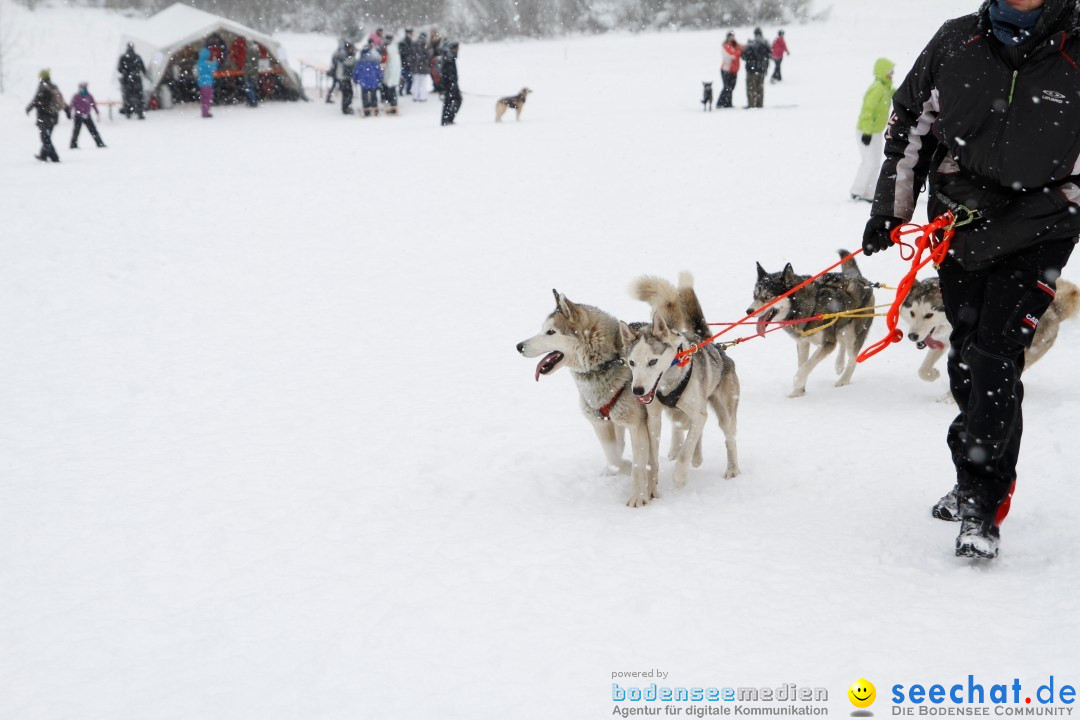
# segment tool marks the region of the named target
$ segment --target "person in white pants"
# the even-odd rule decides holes
[[[861,162],[850,192],[852,199],[872,202],[874,195],[881,165],[883,161],[883,154],[884,142],[883,133],[867,134],[858,131],[857,139]]]
[[[874,80],[865,93],[857,125],[857,134],[861,156],[861,164],[850,192],[852,200],[873,201],[879,172],[883,159],[884,138],[882,134],[889,120],[893,93],[892,81],[894,62],[884,58],[878,58],[874,66]]]
[[[426,101],[428,93],[428,86],[430,79],[430,75],[426,74],[414,74],[413,79],[413,100],[420,102]]]

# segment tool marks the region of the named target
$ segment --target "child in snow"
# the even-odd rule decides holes
[[[82,81],[79,85],[79,92],[72,97],[70,105],[74,113],[74,127],[70,145],[71,149],[77,149],[77,143],[81,128],[84,124],[99,148],[106,147],[98,132],[90,113],[94,111],[100,120],[100,112],[93,97],[88,91],[88,83]]]

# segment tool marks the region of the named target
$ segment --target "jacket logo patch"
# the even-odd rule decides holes
[[[1059,92],[1052,90],[1043,90],[1042,98],[1048,101],[1060,104],[1064,103],[1065,95]]]
[[[1023,318],[1023,322],[1029,326],[1033,329],[1037,329],[1038,327],[1039,320],[1031,315],[1032,314],[1028,314]]]

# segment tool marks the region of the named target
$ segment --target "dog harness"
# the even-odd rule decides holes
[[[656,392],[656,399],[669,408],[675,408],[687,386],[691,377],[693,368],[693,359],[691,358],[688,369],[683,379],[677,387],[670,394],[665,395],[659,391]],[[681,345],[678,352],[683,351]]]
[[[603,420],[610,420],[610,413],[627,386],[625,384],[619,388],[611,399],[607,404],[596,410],[597,416]]]
[[[525,102],[525,97],[520,93],[517,95],[503,98],[499,101],[504,104],[509,108],[513,109],[517,109],[518,105]]]

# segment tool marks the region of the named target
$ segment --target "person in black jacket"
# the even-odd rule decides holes
[[[405,28],[405,36],[403,40],[398,43],[398,49],[401,62],[401,76],[398,89],[399,94],[407,95],[411,95],[412,89],[412,51],[413,41],[412,36],[413,30],[410,28]]]
[[[886,133],[885,155],[863,241],[866,255],[891,247],[890,229],[911,219],[920,190],[929,178],[928,214],[932,218],[952,209],[962,218],[977,210],[978,220],[957,228],[947,258],[938,269],[946,314],[953,327],[948,365],[951,390],[960,410],[946,433],[957,475],[956,486],[932,508],[935,518],[962,521],[955,554],[992,559],[999,553],[1000,525],[1008,511],[1015,482],[1022,430],[1024,349],[1030,345],[1040,319],[1054,298],[1055,284],[1080,234],[1080,103],[1074,101],[1080,94],[1080,45],[1076,0],[985,0],[977,13],[946,22],[920,55],[893,99],[894,111]]]
[[[771,51],[769,44],[765,41],[761,28],[755,28],[753,38],[743,49],[742,58],[746,71],[748,108],[763,108],[764,80],[767,73]]]
[[[34,97],[26,108],[26,114],[36,109],[36,120],[42,145],[40,152],[35,158],[44,162],[50,160],[54,162],[61,162],[52,142],[51,136],[54,128],[58,122],[60,111],[64,111],[70,118],[70,111],[57,87],[51,80],[51,75],[49,69],[44,69],[39,74],[39,83]]]
[[[462,95],[460,89],[456,62],[458,55],[459,46],[458,42],[452,42],[442,60],[441,75],[443,98],[444,102],[442,112],[441,125],[445,126],[453,124],[454,119],[462,104]]]
[[[120,57],[118,64],[118,71],[120,75],[123,103],[120,113],[124,115],[129,119],[136,113],[140,119],[145,119],[142,78],[146,73],[146,69],[142,59],[135,51],[134,44],[128,43],[125,53]]]

